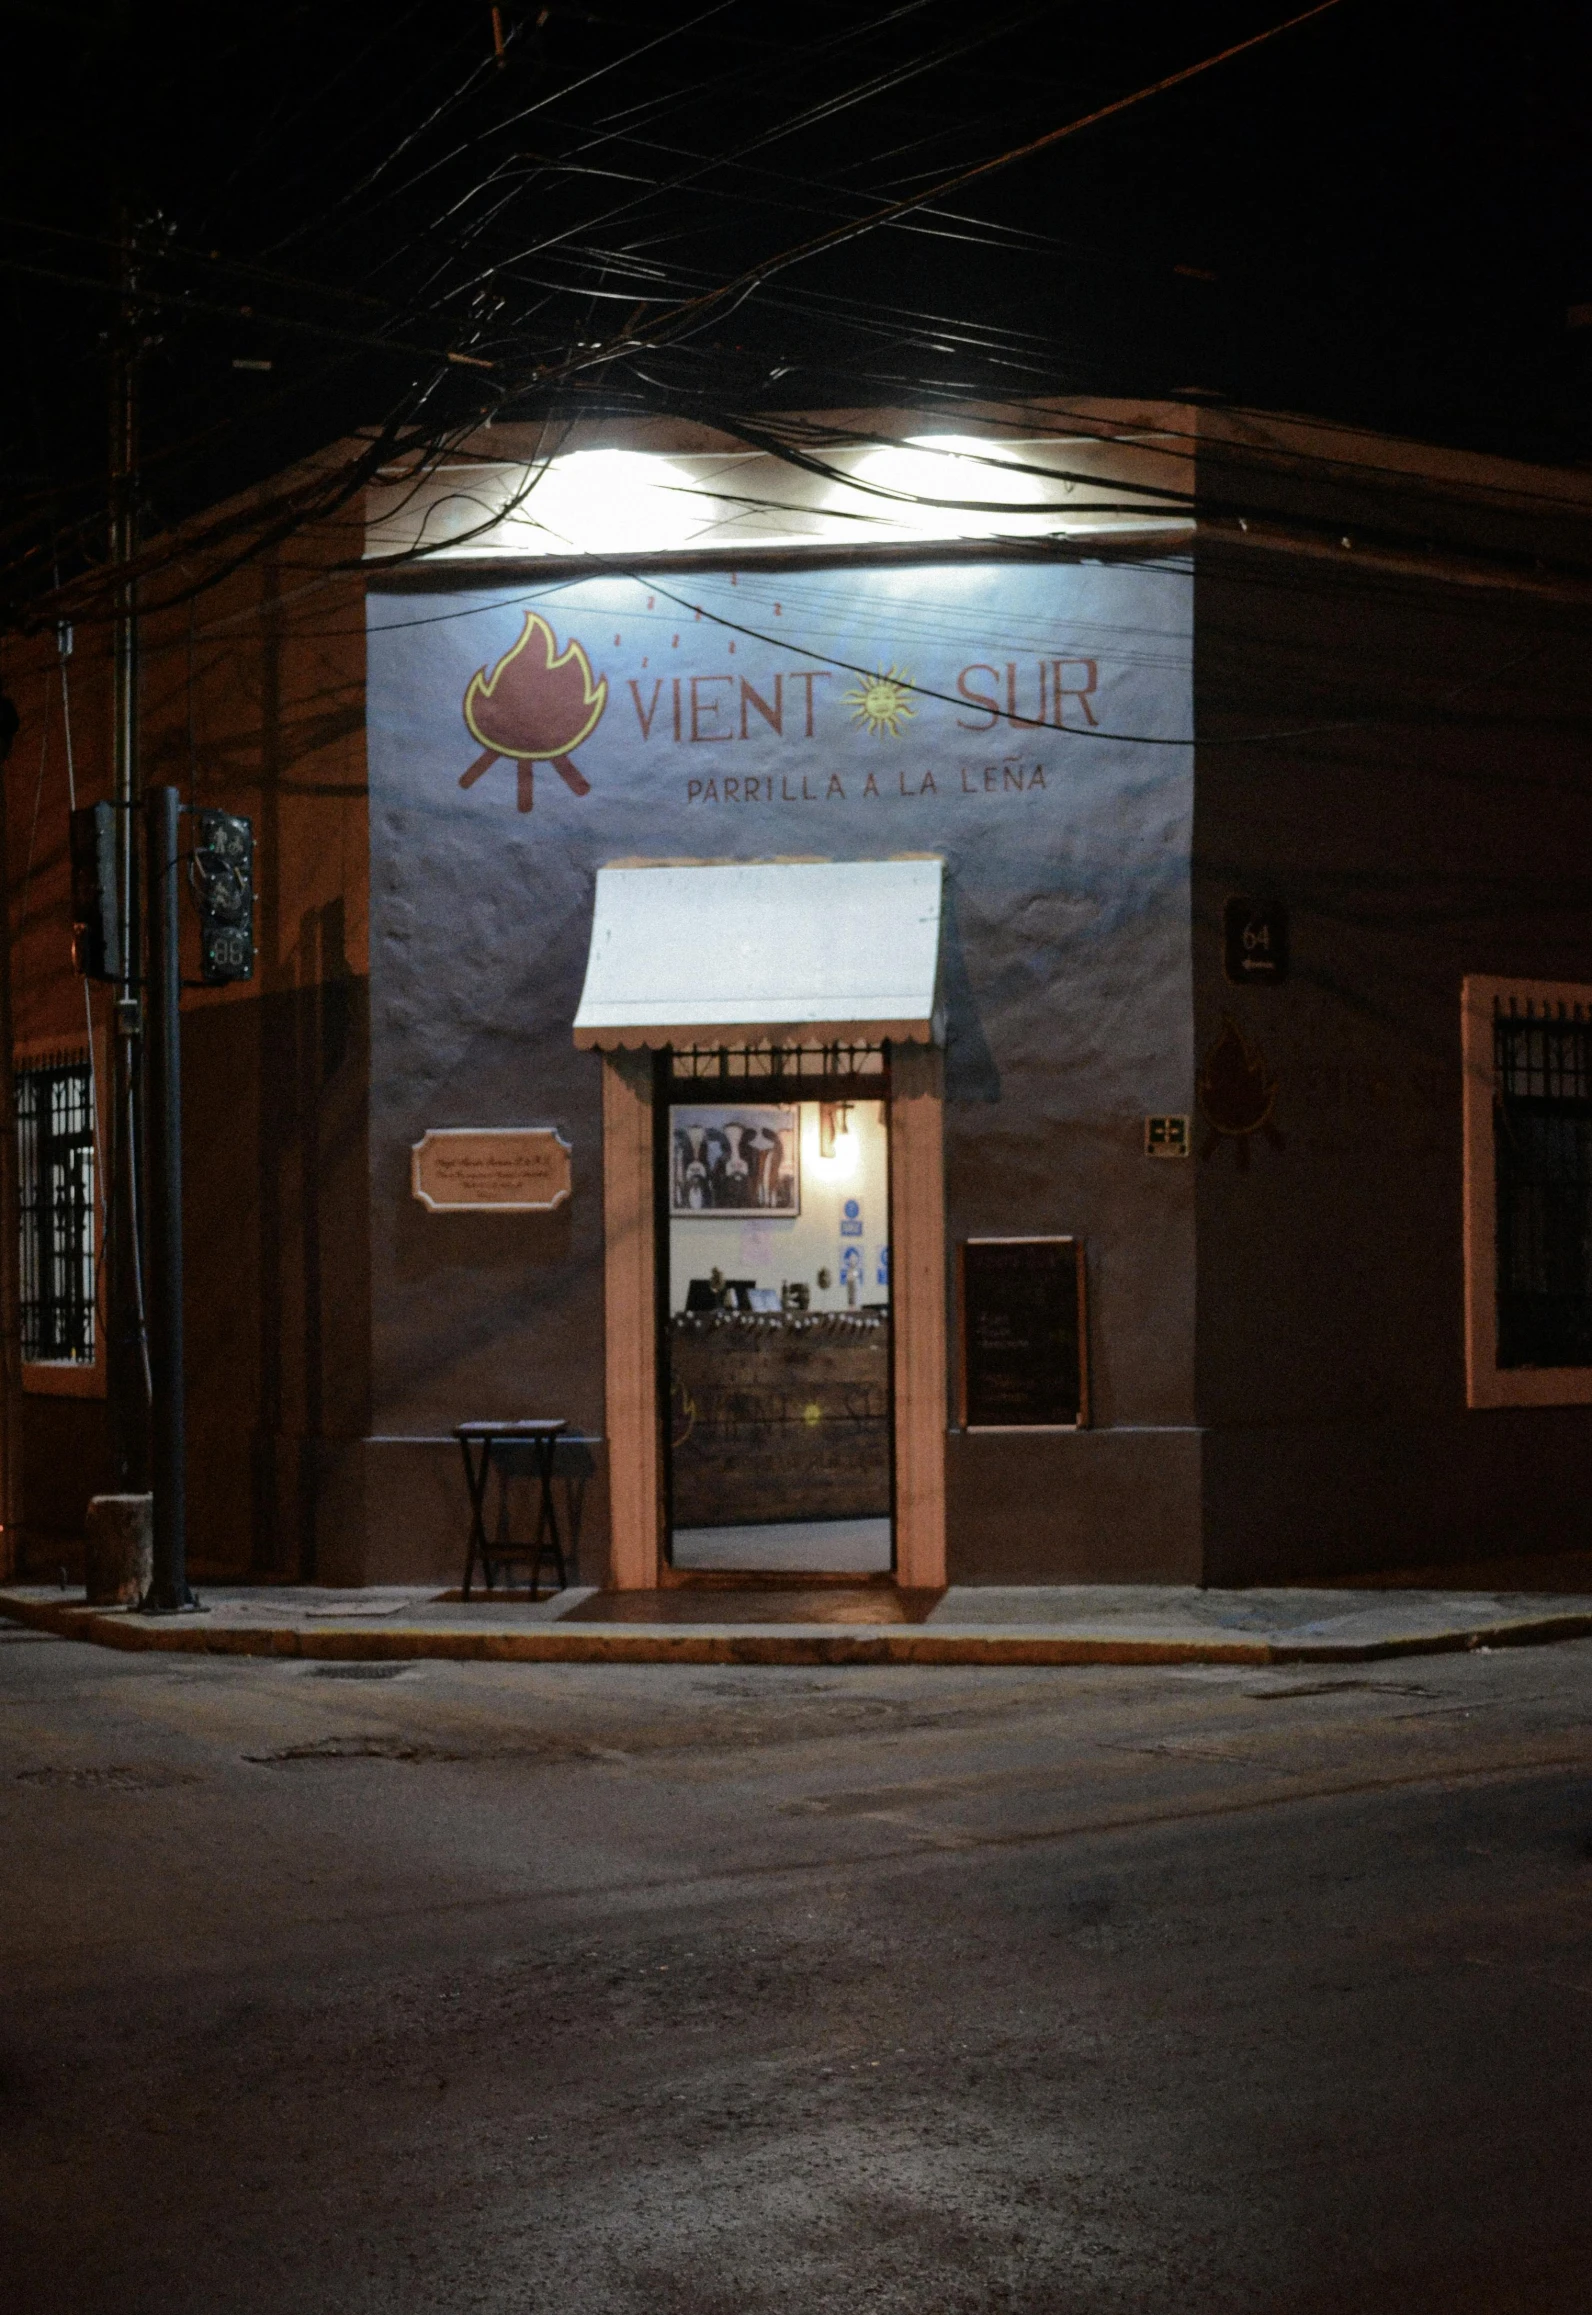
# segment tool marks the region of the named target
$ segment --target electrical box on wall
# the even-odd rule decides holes
[[[72,949],[74,968],[88,979],[118,981],[122,970],[116,871],[116,810],[111,803],[105,802],[72,810],[68,827],[73,930]]]

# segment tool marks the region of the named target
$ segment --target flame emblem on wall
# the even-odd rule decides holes
[[[534,808],[534,763],[549,762],[576,795],[587,795],[590,785],[571,759],[575,750],[592,735],[604,711],[608,693],[607,678],[595,679],[585,649],[573,638],[561,652],[553,629],[537,612],[527,612],[521,636],[490,670],[480,668],[472,678],[463,700],[463,721],[485,751],[460,777],[460,787],[469,788],[502,756],[518,765],[518,809],[525,813]]]
[[[1225,1137],[1234,1141],[1239,1171],[1248,1171],[1250,1138],[1263,1131],[1272,1147],[1283,1148],[1285,1139],[1271,1121],[1279,1087],[1259,1047],[1246,1038],[1231,1017],[1224,1014],[1222,1033],[1204,1057],[1196,1084],[1201,1107],[1212,1129],[1201,1156],[1209,1159]]]

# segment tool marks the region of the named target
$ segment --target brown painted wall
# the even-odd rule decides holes
[[[184,1057],[191,1551],[197,1570],[276,1577],[312,1574],[323,1546],[317,1509],[323,1471],[367,1426],[369,1321],[365,1110],[368,1073],[368,830],[364,758],[363,593],[359,579],[332,567],[360,550],[361,528],[352,514],[269,553],[212,594],[146,623],[143,688],[145,781],[176,783],[192,801],[249,813],[256,827],[257,965],[253,982],[185,996]],[[185,913],[189,977],[197,975],[197,920]]]
[[[1230,1018],[1277,1079],[1276,1143],[1255,1136],[1246,1172],[1231,1140],[1194,1160],[1198,1206],[1198,1369],[1208,1581],[1264,1581],[1585,1543],[1592,1409],[1467,1411],[1463,1365],[1459,1004],[1467,971],[1592,981],[1592,781],[1585,615],[1528,595],[1358,570],[1352,552],[1310,560],[1209,547],[1201,552],[1195,646],[1201,751],[1196,786],[1195,973],[1198,1054],[1206,1054]],[[1285,900],[1291,909],[1292,977],[1278,989],[1234,989],[1222,975],[1221,910],[1229,894]],[[1222,743],[1253,731],[1280,734],[1259,746]]]
[[[316,1505],[320,1472],[366,1430],[369,1368],[368,1205],[365,1117],[368,1070],[368,845],[364,748],[363,584],[333,567],[362,546],[357,509],[251,564],[193,602],[146,615],[140,636],[143,779],[179,785],[185,799],[250,813],[256,827],[258,964],[253,983],[184,993],[185,1161],[191,1563],[199,1575],[308,1573],[321,1546]],[[83,1034],[83,987],[70,966],[65,754],[54,648],[31,647],[7,677],[24,719],[8,777],[15,1032],[18,1042]],[[29,1398],[22,1417],[25,1556],[46,1569],[73,1555],[88,1494],[110,1483],[104,1400]],[[108,636],[80,630],[69,666],[78,801],[111,793]],[[198,975],[196,919],[185,909],[186,975]],[[96,1020],[107,1015],[106,992],[93,992]]]
[[[1058,1230],[1088,1242],[1094,1430],[1072,1435],[947,1440],[952,1576],[958,1580],[1274,1580],[1582,1541],[1592,1409],[1467,1411],[1463,1404],[1458,1004],[1466,971],[1592,981],[1585,616],[1541,594],[1377,564],[1326,539],[1288,553],[1210,534],[1199,549],[1192,923],[1144,920],[1111,857],[1057,857],[1025,911],[954,924],[947,1065],[947,1236]],[[365,622],[352,519],[253,563],[216,591],[145,622],[145,776],[255,817],[260,970],[250,986],[185,999],[192,1553],[198,1573],[356,1582],[455,1576],[463,1553],[462,1484],[448,1430],[458,1418],[550,1406],[602,1431],[600,1066],[566,1041],[584,960],[590,884],[579,864],[549,858],[520,906],[513,817],[485,851],[390,802],[372,829],[366,779]],[[65,739],[53,645],[10,649],[5,674],[24,721],[7,771],[16,1040],[81,1038],[83,995],[67,956]],[[409,1196],[408,1145],[428,1124],[555,1123],[575,1147],[576,1198],[553,1216],[427,1215]],[[84,1500],[110,1479],[103,1401],[28,1397],[19,1412],[25,1555],[41,1573],[74,1559]],[[1185,1165],[1144,1160],[1142,1113],[1195,1108],[1193,1069],[1231,1018],[1277,1075],[1276,1140],[1221,1144]],[[1221,976],[1220,908],[1232,892],[1290,904],[1293,977],[1278,991],[1233,990]],[[79,800],[109,792],[106,638],[82,632],[69,670]],[[1281,504],[1374,530],[1400,487],[1277,468],[1265,485]],[[1452,555],[1530,542],[1518,516],[1432,516]],[[585,1576],[603,1573],[606,1483],[601,1451],[583,1458]],[[1085,985],[1045,961],[1096,916],[1106,927]],[[1167,995],[1192,939],[1195,1017]]]
[[[70,767],[78,801],[91,801],[109,790],[110,668],[105,636],[87,630],[77,635],[65,666],[65,689],[54,635],[7,644],[4,665],[5,686],[20,712],[20,728],[6,768],[6,874],[11,950],[11,1009],[15,1048],[22,1053],[48,1046],[84,1049],[90,1037],[83,982],[71,971],[67,833]],[[74,1581],[80,1576],[83,1509],[90,1494],[113,1485],[106,1403],[102,1397],[59,1397],[24,1389],[15,1397],[12,1430],[18,1467],[13,1475],[16,1530],[12,1540],[15,1572],[53,1577],[64,1564]],[[102,1033],[109,1015],[104,995],[94,992],[91,999],[93,1027]]]

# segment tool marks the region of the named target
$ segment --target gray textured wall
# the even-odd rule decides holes
[[[953,1558],[963,1580],[1073,1573],[1189,1573],[1198,1562],[1198,1494],[1193,1439],[1193,1205],[1190,1169],[1142,1157],[1143,1114],[1189,1107],[1190,581],[1187,571],[1023,562],[608,580],[371,597],[369,619],[372,965],[372,1433],[437,1433],[464,1416],[556,1409],[590,1433],[602,1430],[601,1065],[571,1047],[598,864],[618,858],[874,857],[933,851],[948,860],[948,1235],[1075,1231],[1089,1240],[1096,1437],[952,1441]],[[514,769],[501,761],[467,791],[458,782],[480,750],[460,714],[470,677],[514,645],[533,606],[610,686],[599,726],[576,752],[587,796],[539,764],[532,812],[517,811]],[[408,1192],[409,1147],[428,1126],[554,1124],[574,1143],[574,1199],[551,1217],[432,1216]],[[868,730],[844,696],[866,669],[912,677],[899,732]],[[1033,730],[1008,718],[1038,713],[1038,667],[1065,661],[1063,727]],[[783,732],[740,699],[742,676],[772,705],[779,674]]]

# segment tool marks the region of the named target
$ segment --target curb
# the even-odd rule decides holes
[[[1081,1634],[905,1627],[626,1627],[455,1632],[411,1628],[307,1630],[298,1626],[209,1626],[194,1620],[148,1621],[128,1614],[0,1595],[0,1618],[59,1636],[124,1651],[346,1661],[449,1661],[770,1665],[887,1665],[1132,1666],[1222,1664],[1254,1666],[1368,1662],[1382,1659],[1550,1644],[1592,1636],[1592,1612],[1578,1612],[1356,1642],[1213,1639],[1125,1639]]]

